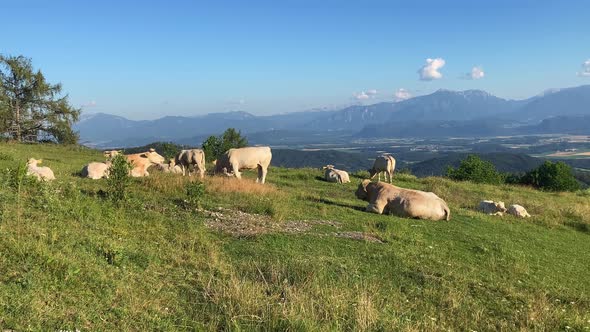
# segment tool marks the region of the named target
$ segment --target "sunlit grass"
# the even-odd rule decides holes
[[[149,178],[133,179],[128,201],[119,208],[104,197],[105,183],[75,176],[85,163],[104,160],[100,152],[83,148],[42,145],[0,144],[0,170],[15,167],[30,157],[43,158],[56,174],[57,181],[39,185],[27,183],[20,194],[7,184],[0,189],[0,328],[18,330],[293,330],[390,330],[413,331],[438,330],[567,330],[590,329],[590,269],[589,196],[586,192],[553,194],[517,186],[497,186],[460,183],[440,178],[419,179],[402,173],[394,176],[396,186],[433,191],[448,202],[453,214],[451,222],[430,222],[364,213],[365,202],[356,199],[353,194],[363,174],[352,174],[349,185],[323,182],[321,170],[270,168],[266,185],[254,184],[255,171],[245,171],[243,180],[206,176],[202,209],[190,204],[185,186],[199,178],[153,172]],[[266,232],[257,236],[237,237],[206,227],[205,219],[212,218],[202,210],[224,213],[224,208],[262,215],[276,223],[311,220],[334,221],[339,223],[315,223],[300,232]],[[473,209],[482,198],[524,205],[533,217],[527,220],[483,215]],[[383,243],[336,237],[334,233],[355,231],[377,236]],[[0,183],[6,184],[4,171]]]

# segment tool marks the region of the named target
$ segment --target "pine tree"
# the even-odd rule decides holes
[[[69,104],[67,95],[62,96],[62,84],[49,84],[40,70],[34,71],[31,60],[22,56],[0,56],[0,135],[18,141],[26,141],[30,140],[37,141],[47,139],[62,143],[77,143],[78,135],[73,131],[72,126],[78,119],[80,111]]]

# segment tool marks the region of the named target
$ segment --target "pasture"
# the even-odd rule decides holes
[[[495,186],[456,182],[436,177],[420,179],[406,174],[394,174],[394,185],[434,192],[449,203],[452,221],[424,221],[364,213],[366,203],[353,197],[358,184],[367,173],[353,173],[349,184],[326,183],[320,169],[269,168],[266,185],[254,184],[255,171],[245,171],[243,180],[206,176],[200,197],[186,195],[199,179],[154,172],[148,178],[133,178],[127,202],[116,206],[105,195],[106,181],[85,179],[76,175],[87,162],[104,160],[100,152],[75,146],[0,144],[0,328],[19,331],[54,330],[305,330],[323,331],[340,330],[463,331],[514,330],[590,331],[590,193],[582,191],[575,193],[547,193],[519,186]],[[473,210],[482,198],[524,205],[533,217],[526,220],[484,215]],[[12,170],[31,157],[43,159],[58,179],[50,184],[16,180]]]

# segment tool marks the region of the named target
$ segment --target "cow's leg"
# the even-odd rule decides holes
[[[204,178],[205,170],[204,165],[200,167],[199,166],[199,170],[200,178],[202,179]]]
[[[232,170],[234,174],[237,177],[235,178],[241,179],[241,173],[239,171],[239,167],[238,169],[237,165],[232,165]]]
[[[371,203],[367,205],[366,210],[368,212],[376,213],[378,214],[382,214],[385,206],[384,205],[379,203],[380,202],[374,202],[376,203]]]
[[[267,169],[266,168],[261,166],[262,165],[258,165],[258,176],[256,182],[259,183],[264,184],[265,182],[265,178],[267,173]]]

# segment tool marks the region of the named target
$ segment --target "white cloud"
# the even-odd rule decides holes
[[[434,59],[428,58],[425,65],[417,71],[419,72],[420,80],[429,81],[442,78],[443,76],[439,71],[446,63],[444,59],[440,58],[436,58]]]
[[[370,98],[370,96],[366,93],[363,90],[362,92],[354,94],[354,98],[358,100],[366,100]]]
[[[474,66],[472,69],[470,74],[469,75],[470,78],[474,80],[480,79],[484,77],[485,75],[485,74],[482,67],[480,66]]]
[[[408,99],[412,97],[411,93],[407,90],[403,88],[401,88],[394,92],[394,100],[396,101],[400,101]]]
[[[375,89],[371,89],[366,91],[362,91],[359,93],[354,93],[353,95],[355,100],[366,100],[374,98],[378,93],[379,92]]]
[[[581,77],[590,77],[590,59],[589,59],[585,61],[584,61],[581,66],[582,67],[581,71],[576,74]]]
[[[94,107],[98,105],[97,104],[95,100],[92,100],[87,103],[80,105],[84,108],[90,107]]]

